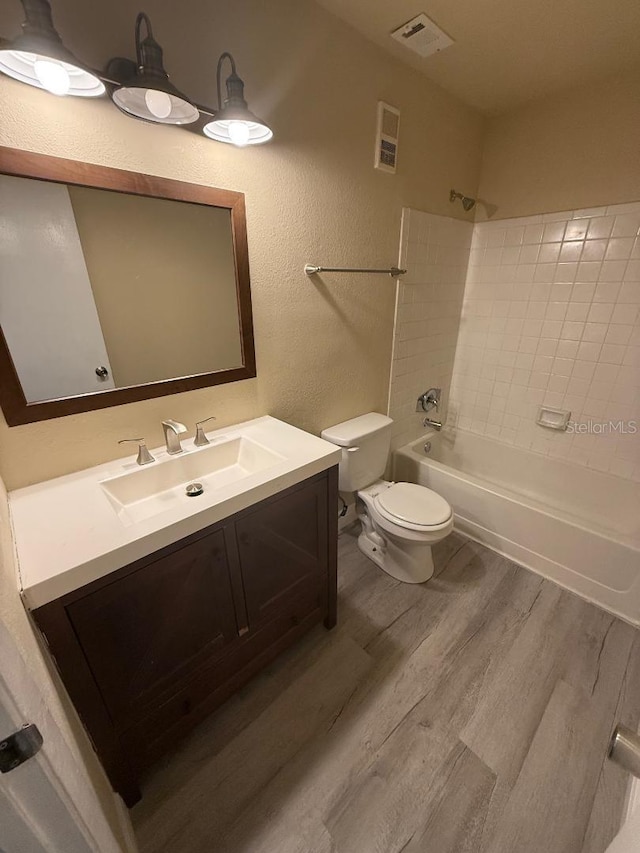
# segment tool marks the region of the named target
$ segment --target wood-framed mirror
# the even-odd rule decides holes
[[[236,192],[0,147],[0,402],[8,425],[13,426],[256,377],[244,194]]]

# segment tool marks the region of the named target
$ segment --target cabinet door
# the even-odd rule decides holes
[[[116,726],[129,725],[161,693],[179,688],[181,679],[198,667],[225,651],[226,646],[238,636],[232,600],[225,544],[224,530],[217,530],[67,605],[67,613],[107,707]]]
[[[310,595],[310,607],[326,601],[328,583],[327,579],[328,555],[327,526],[327,480],[323,477],[283,496],[264,502],[254,510],[249,511],[236,521],[236,531],[239,555],[250,629],[278,615],[300,596]]]

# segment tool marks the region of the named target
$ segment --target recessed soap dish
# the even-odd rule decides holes
[[[551,429],[566,431],[571,415],[570,411],[558,409],[550,407],[540,407],[536,421],[541,426]]]

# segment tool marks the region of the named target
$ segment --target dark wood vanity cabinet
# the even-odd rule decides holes
[[[130,806],[140,798],[139,781],[140,773],[259,670],[318,621],[332,628],[336,619],[337,471],[334,467],[214,525],[33,611],[33,616],[47,644],[66,687],[114,787]]]

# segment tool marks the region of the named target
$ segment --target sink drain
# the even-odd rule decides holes
[[[203,494],[204,489],[202,483],[192,483],[186,486],[186,495],[190,497],[194,497]]]

